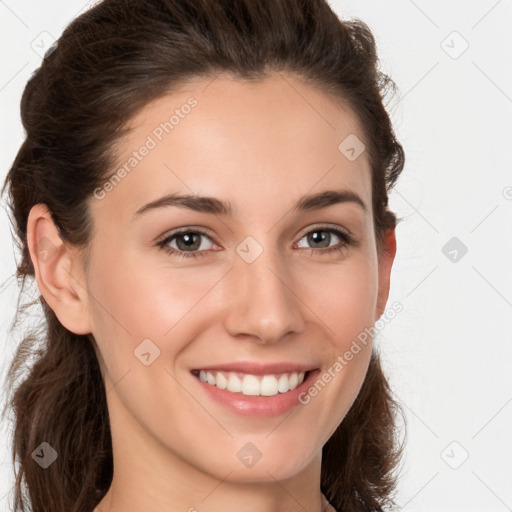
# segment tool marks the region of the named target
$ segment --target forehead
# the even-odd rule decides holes
[[[104,200],[96,202],[95,207],[125,221],[143,204],[166,192],[196,194],[221,197],[235,205],[236,210],[259,211],[265,205],[292,202],[304,194],[331,188],[345,188],[357,192],[370,205],[371,177],[363,133],[357,118],[348,105],[289,75],[276,73],[263,80],[248,81],[221,75],[214,78],[192,80],[187,85],[148,104],[129,122],[130,133],[117,144],[118,160],[110,175],[113,179]]]

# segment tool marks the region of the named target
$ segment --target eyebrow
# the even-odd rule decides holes
[[[179,194],[168,194],[144,205],[135,212],[135,217],[154,209],[173,206],[174,207],[186,208],[194,211],[218,215],[229,216],[233,216],[233,208],[230,202],[226,202],[213,197],[202,196],[189,194]],[[304,196],[293,206],[293,212],[301,212],[317,210],[341,203],[351,203],[359,205],[365,213],[367,209],[366,205],[357,193],[347,190],[329,190]]]

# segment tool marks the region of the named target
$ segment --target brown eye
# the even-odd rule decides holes
[[[352,236],[347,232],[340,230],[341,229],[319,227],[306,233],[301,239],[306,239],[313,253],[320,253],[324,254],[334,251],[342,250],[353,242]],[[334,241],[335,245],[330,245]],[[336,238],[339,241],[336,243]]]
[[[176,232],[168,236],[160,242],[157,245],[170,254],[180,257],[194,257],[206,255],[208,247],[204,248],[203,240],[207,239],[211,241],[208,235],[200,231],[182,230],[183,231]],[[169,245],[175,242],[177,247],[173,247]]]

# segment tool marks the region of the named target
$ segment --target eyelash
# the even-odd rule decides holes
[[[307,235],[315,232],[322,231],[333,233],[342,240],[341,244],[325,249],[305,249],[312,255],[321,253],[320,254],[324,255],[338,252],[355,243],[355,239],[350,233],[337,228],[325,227],[320,226],[303,234],[300,239],[304,238]],[[189,251],[183,251],[172,248],[167,245],[170,241],[179,236],[185,234],[198,234],[210,238],[209,235],[200,230],[184,229],[173,233],[157,243],[157,246],[167,253],[180,258],[195,258],[205,256],[208,251],[204,250],[195,252]]]

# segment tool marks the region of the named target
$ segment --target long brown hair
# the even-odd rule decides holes
[[[385,231],[396,226],[397,218],[388,208],[388,194],[404,167],[404,152],[395,135],[383,101],[389,89],[396,90],[394,82],[380,70],[374,37],[362,20],[340,20],[324,0],[104,0],[71,22],[26,85],[21,102],[21,118],[27,135],[7,175],[2,194],[7,187],[16,243],[21,254],[16,274],[23,294],[26,276],[35,276],[26,241],[27,220],[30,209],[37,203],[46,203],[65,243],[86,249],[94,226],[86,202],[111,172],[116,158],[114,146],[127,131],[127,122],[150,101],[167,94],[190,78],[211,77],[223,71],[241,79],[259,79],[274,71],[286,71],[331,95],[347,100],[363,127],[372,173],[372,201],[377,248],[380,252]],[[42,331],[26,331],[6,376],[10,394],[3,410],[15,413],[12,454],[16,477],[14,511],[53,512],[90,512],[107,492],[113,476],[112,446],[105,389],[91,335],[77,335],[64,328],[41,295],[31,305],[41,304],[45,320]],[[363,386],[344,420],[323,448],[321,489],[339,512],[372,511],[393,504],[397,481],[396,471],[404,446],[398,442],[397,412],[404,415],[380,366],[380,357],[374,349]],[[44,441],[58,450],[58,459],[43,471],[33,458],[33,451]]]

